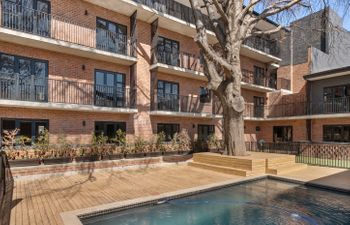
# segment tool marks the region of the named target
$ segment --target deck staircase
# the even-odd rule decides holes
[[[213,153],[198,153],[193,156],[193,162],[188,163],[191,166],[196,167],[229,174],[241,176],[250,176],[255,175],[264,174],[265,170],[265,159],[252,159],[236,158]]]
[[[279,157],[277,156],[273,158],[267,158],[266,161],[266,172],[267,174],[278,175],[289,172],[291,172],[307,168],[307,164],[295,163],[295,156],[293,155],[284,155]]]
[[[188,163],[189,165],[195,167],[214,171],[229,174],[247,177],[248,176],[267,174],[278,175],[288,172],[304,169],[308,166],[304,164],[295,163],[295,156],[291,155],[274,154],[266,153],[253,153],[249,156],[237,157],[231,156],[227,156],[214,153],[198,153],[193,155],[193,161]]]

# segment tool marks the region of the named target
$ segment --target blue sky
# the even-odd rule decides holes
[[[350,0],[327,0],[327,1],[332,9],[337,12],[339,16],[343,18],[343,24],[344,28],[350,31]],[[297,11],[296,15],[292,16],[291,18],[285,19],[286,16],[281,15],[279,18],[271,18],[271,19],[276,21],[276,22],[281,24],[286,25],[296,19],[303,17],[311,12],[314,12],[321,10],[324,6],[321,2],[323,2],[324,1],[316,0],[304,0],[307,1],[311,1],[312,9],[311,11],[309,9],[305,11],[301,10],[297,10]],[[257,11],[259,12],[263,8],[262,5],[257,5],[256,10]],[[244,0],[245,4],[250,0]]]

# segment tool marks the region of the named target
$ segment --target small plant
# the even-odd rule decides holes
[[[218,149],[219,147],[219,145],[217,137],[216,138],[215,134],[210,134],[207,139],[208,147],[212,149]]]
[[[190,151],[191,149],[191,139],[189,135],[187,130],[186,129],[182,129],[181,132],[176,135],[176,138],[178,145],[179,150],[184,151]]]
[[[44,131],[40,133],[38,137],[37,136],[36,145],[40,148],[38,149],[44,150],[48,150],[49,146],[49,137],[50,135],[48,130],[46,129],[44,129]]]
[[[111,140],[119,146],[126,146],[126,132],[122,131],[124,130],[118,129],[116,132],[115,136],[116,137]]]
[[[21,136],[16,137],[16,141],[15,141],[18,146],[22,147],[22,148],[31,143],[32,139],[26,136],[22,135],[19,135]]]
[[[156,144],[155,142],[156,151],[158,151],[165,152],[166,148],[165,149],[164,143],[166,139],[166,136],[164,132],[161,132],[157,134],[156,137]]]
[[[18,134],[20,130],[16,128],[17,129],[11,130],[4,130],[3,133],[3,145],[7,148],[13,149],[14,146],[16,142],[16,137]]]
[[[141,153],[146,151],[147,143],[142,137],[136,137],[135,141],[134,142],[134,152],[137,153]]]

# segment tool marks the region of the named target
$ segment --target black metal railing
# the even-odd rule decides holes
[[[259,143],[255,142],[246,142],[246,146],[248,151],[261,152],[272,153],[296,155],[296,162],[319,166],[323,166],[345,168],[350,168],[350,144],[321,143],[267,143],[263,142]]]
[[[277,87],[277,82],[275,78],[273,77],[263,75],[259,76],[253,73],[255,72],[247,70],[246,69],[242,69],[242,82],[246,82],[245,83],[257,85],[271,88],[276,89]]]
[[[12,203],[12,199],[14,184],[14,182],[10,168],[6,154],[4,151],[0,151],[0,225],[9,225],[10,223],[10,218]]]
[[[216,114],[216,113],[213,109],[212,101],[208,102],[201,102],[201,100],[199,96],[182,96],[175,94],[163,94],[157,93],[159,94],[155,94],[154,101],[154,102],[151,107],[152,111],[161,111],[178,112],[195,113],[199,113]]]
[[[54,79],[42,78],[38,79],[33,75],[25,78],[17,74],[13,74],[10,76],[1,76],[5,74],[0,74],[0,95],[0,99],[40,102],[62,103],[84,105],[92,105],[104,107],[131,108],[136,108],[136,92],[127,87],[118,88],[115,86],[99,85],[86,81],[75,81],[63,79]]]
[[[47,102],[47,78],[39,78],[33,75],[27,76],[21,76],[18,74],[11,74],[11,75],[0,73],[0,99],[13,100],[31,101],[38,102]]]
[[[244,117],[265,118],[265,107],[264,105],[260,105],[258,106],[251,103],[246,103],[245,106]]]
[[[53,39],[81,45],[105,51],[126,55],[136,56],[134,51],[136,40],[134,37],[129,38],[124,34],[118,34],[102,28],[97,28],[91,25],[80,22],[78,23],[69,18],[67,18],[25,7],[19,4],[3,0],[0,1],[1,19],[1,26],[13,30],[19,31]]]
[[[247,38],[244,42],[244,45],[246,45],[253,48],[261,51],[274,56],[279,57],[279,49],[277,41],[255,36]]]
[[[195,71],[203,72],[203,64],[202,64],[200,56],[193,54],[192,54],[185,52],[169,52],[161,51],[157,50],[157,63],[160,63],[173,66],[179,67],[190,70]]]

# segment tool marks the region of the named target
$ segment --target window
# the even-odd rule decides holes
[[[338,98],[350,97],[350,84],[348,84],[346,85],[336,86],[332,87],[325,87],[324,90],[324,101],[329,101]]]
[[[112,107],[125,107],[126,103],[125,94],[125,74],[118,73],[98,70],[95,70],[95,105],[99,106]]]
[[[254,117],[263,117],[264,115],[264,110],[265,98],[263,97],[258,96],[254,96]]]
[[[292,142],[293,140],[293,127],[291,126],[274,126],[273,129],[273,141],[276,142]]]
[[[48,71],[48,63],[47,61],[6,54],[0,52],[0,80],[1,84],[0,89],[0,98],[7,99],[14,99],[28,101],[47,101],[47,87],[48,79],[47,81]],[[18,83],[18,89],[16,86]]]
[[[211,94],[210,90],[204,87],[200,87],[200,102],[203,103],[210,103],[211,101]]]
[[[210,135],[215,134],[215,126],[213,125],[198,125],[198,140],[207,140],[207,139]]]
[[[96,28],[97,26],[96,33],[96,44],[97,48],[105,51],[114,52],[122,54],[127,54],[127,27],[104,19],[98,18],[96,20]]]
[[[121,130],[125,132],[126,132],[126,123],[124,122],[106,122],[96,121],[95,124],[95,135],[98,136],[103,134],[103,135],[108,137],[108,142],[112,142],[112,139],[115,138],[117,129],[118,130]]]
[[[170,140],[174,137],[175,133],[179,133],[180,129],[180,125],[178,124],[167,124],[161,123],[157,125],[157,133],[160,134],[158,133],[164,132],[165,136],[165,140],[168,141],[172,141]]]
[[[19,136],[24,136],[31,139],[33,143],[34,142],[35,142],[37,137],[46,129],[49,130],[49,121],[47,120],[43,120],[23,119],[2,119],[1,122],[1,133],[2,135],[5,130],[13,130],[17,128],[19,129],[18,137]]]
[[[2,25],[8,28],[13,29],[46,37],[50,35],[50,21],[51,17],[50,16],[51,8],[50,1],[46,0],[23,0],[19,1],[13,0],[5,0],[3,8],[3,20]]]
[[[261,85],[265,85],[265,81],[264,83],[265,77],[265,72],[264,68],[256,66],[254,66],[254,84]]]
[[[326,125],[324,126],[323,127],[323,139],[324,141],[335,142],[350,142],[350,125]]]
[[[173,111],[179,111],[179,85],[180,84],[171,82],[158,80],[157,91],[157,96],[158,110]]]
[[[180,61],[179,58],[179,42],[166,38],[162,37],[158,37],[157,48],[157,58],[159,62],[164,64],[176,66],[179,66]]]

